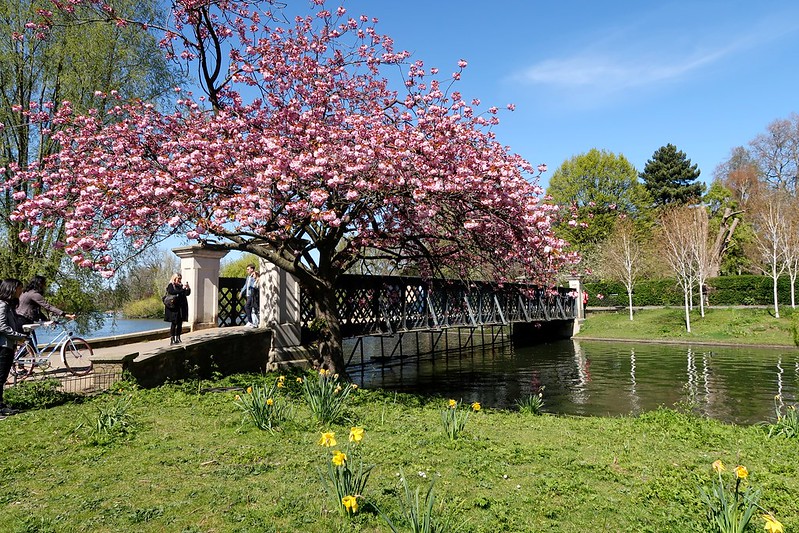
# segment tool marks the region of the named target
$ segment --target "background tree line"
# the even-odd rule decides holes
[[[788,298],[792,307],[796,304],[795,284],[799,269],[799,201],[797,197],[797,178],[799,174],[799,115],[793,114],[788,118],[775,120],[745,146],[733,147],[728,158],[716,167],[710,187],[699,181],[700,171],[676,145],[668,144],[656,150],[640,174],[623,155],[595,149],[564,162],[553,174],[547,192],[554,202],[571,206],[570,216],[559,221],[558,232],[582,253],[588,282],[615,281],[621,283],[627,293],[626,303],[632,308],[634,285],[641,280],[669,279],[681,292],[686,311],[686,325],[690,329],[689,310],[697,306],[703,315],[707,300],[700,297],[712,277],[760,273],[771,279],[774,314],[779,317],[780,290],[778,286],[781,275],[788,279]]]

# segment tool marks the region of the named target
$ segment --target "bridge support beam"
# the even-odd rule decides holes
[[[219,302],[218,283],[220,268],[220,260],[227,254],[227,250],[217,249],[210,246],[193,245],[171,249],[180,259],[180,272],[184,281],[189,283],[191,293],[188,298],[188,317],[187,324],[191,331],[217,327]]]

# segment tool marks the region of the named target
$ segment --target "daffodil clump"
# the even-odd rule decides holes
[[[450,440],[455,440],[464,429],[469,417],[472,412],[479,412],[481,408],[480,402],[473,402],[469,408],[462,408],[461,404],[453,399],[447,401],[447,406],[442,412],[442,419],[445,431]]]
[[[783,533],[783,526],[772,514],[759,505],[760,489],[748,485],[746,481],[749,475],[748,469],[742,465],[736,466],[732,471],[732,480],[729,484],[725,483],[724,476],[727,469],[721,460],[717,460],[711,465],[717,478],[711,488],[703,487],[699,490],[707,509],[707,517],[714,531],[721,533],[742,533],[747,527],[758,510],[762,511],[761,517],[765,522],[764,529],[770,533]]]
[[[281,391],[285,384],[285,376],[280,376],[275,382],[268,386],[255,385],[247,388],[244,394],[236,394],[234,402],[243,413],[242,423],[251,422],[260,429],[272,431],[290,416],[290,406]]]
[[[782,411],[783,404],[781,395],[776,395],[774,399],[775,404],[776,420],[775,422],[767,425],[768,429],[768,437],[782,436],[788,438],[799,438],[799,415],[795,405],[791,405],[787,406],[785,414]]]
[[[538,415],[542,414],[544,404],[543,395],[544,386],[541,386],[538,390],[536,394],[531,394],[524,398],[517,400],[516,402],[519,412],[527,414]]]
[[[340,419],[350,394],[358,388],[356,384],[340,382],[338,374],[332,374],[323,368],[312,374],[302,381],[303,394],[308,405],[315,418],[324,425],[334,423]]]
[[[358,502],[363,500],[363,493],[374,465],[364,465],[361,458],[356,459],[358,448],[364,438],[365,434],[363,427],[352,427],[343,451],[340,447],[334,432],[323,432],[318,442],[320,446],[331,449],[329,459],[326,459],[327,468],[325,473],[320,473],[324,485],[342,515],[349,516],[356,514],[360,506]]]

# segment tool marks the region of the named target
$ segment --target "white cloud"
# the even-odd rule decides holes
[[[741,31],[742,20],[737,20],[733,27],[721,22],[717,27],[705,25],[690,27],[668,26],[654,27],[638,24],[622,28],[608,28],[581,39],[583,48],[567,55],[549,57],[519,71],[510,78],[513,82],[556,92],[559,98],[568,97],[585,105],[612,97],[623,97],[633,91],[680,82],[717,65],[721,68],[735,66],[730,58],[797,31],[796,18],[777,19],[774,13],[760,20],[748,24],[745,31]]]
[[[539,85],[549,85],[557,88],[576,89],[600,89],[604,92],[615,92],[623,89],[676,80],[727,55],[730,51],[720,50],[690,57],[669,60],[655,56],[648,58],[632,58],[614,57],[608,54],[601,55],[591,52],[560,59],[549,59],[532,66],[516,77],[519,81]]]

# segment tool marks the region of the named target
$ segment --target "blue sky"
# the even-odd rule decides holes
[[[711,181],[715,167],[729,156],[730,151],[764,132],[769,123],[799,110],[799,1],[595,1],[543,2],[536,0],[495,0],[491,2],[468,0],[344,0],[350,15],[373,15],[380,19],[378,30],[393,37],[397,49],[409,50],[428,67],[439,67],[442,73],[455,71],[459,58],[469,62],[459,87],[466,100],[480,97],[483,107],[516,103],[516,111],[503,113],[497,131],[499,140],[534,164],[548,163],[550,175],[564,160],[596,147],[626,156],[639,172],[658,148],[671,142],[702,170],[701,180]]]

